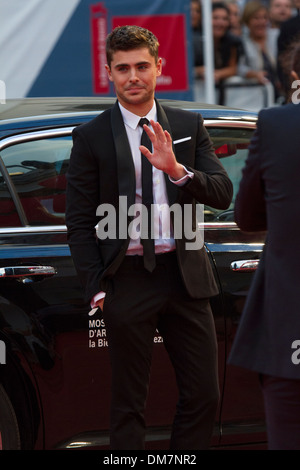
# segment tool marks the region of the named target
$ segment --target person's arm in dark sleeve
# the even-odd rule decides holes
[[[88,143],[78,128],[73,131],[73,145],[67,177],[66,206],[66,221],[69,246],[76,270],[85,292],[86,301],[90,302],[94,295],[98,293],[100,289],[100,280],[103,269],[95,228],[98,221],[96,216],[97,202],[99,199],[99,186],[98,167],[89,147]]]
[[[260,135],[261,131],[259,121],[258,126],[251,140],[248,157],[243,170],[239,190],[235,202],[235,220],[240,229],[243,231],[251,232],[256,231],[264,231],[267,229],[266,210],[264,191],[264,186],[261,174]]]

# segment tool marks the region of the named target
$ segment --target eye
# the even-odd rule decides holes
[[[122,72],[126,72],[127,71],[127,67],[125,66],[119,66],[117,69],[117,71]]]

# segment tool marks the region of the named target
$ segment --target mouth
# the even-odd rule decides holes
[[[216,35],[223,34],[225,33],[227,28],[219,26],[220,27],[215,27],[214,30],[214,32]]]
[[[132,86],[128,88],[125,90],[131,93],[137,93],[142,90],[144,89],[144,87],[138,86]]]

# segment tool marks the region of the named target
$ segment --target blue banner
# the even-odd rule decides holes
[[[105,37],[116,26],[126,24],[136,24],[151,30],[158,38],[160,45],[160,55],[163,61],[163,72],[157,83],[157,97],[174,99],[191,100],[193,95],[192,90],[192,49],[190,19],[190,0],[153,0],[147,4],[144,0],[108,0],[104,1],[88,0],[81,0],[76,7],[49,53],[27,93],[29,97],[46,96],[114,96],[113,88],[107,78],[104,66],[106,61],[105,52]],[[59,2],[56,10],[59,16]]]

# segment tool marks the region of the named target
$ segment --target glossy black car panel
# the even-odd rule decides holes
[[[74,126],[87,121],[112,104],[113,99],[54,99],[44,100],[35,99],[9,103],[0,107],[0,320],[0,345],[3,352],[0,368],[0,448],[44,449],[86,447],[106,447],[108,443],[110,373],[105,325],[99,313],[89,316],[90,308],[84,301],[66,240],[66,229],[64,225],[66,174],[72,144],[71,133]],[[249,445],[265,442],[263,408],[257,377],[248,372],[227,366],[226,361],[252,277],[257,265],[264,241],[264,234],[244,234],[236,226],[233,219],[234,198],[231,207],[223,212],[205,207],[205,242],[221,292],[212,302],[219,346],[219,372],[221,396],[212,445],[219,448],[235,445]],[[167,104],[201,112],[218,154],[231,177],[236,195],[250,139],[255,127],[256,116],[248,112],[198,104],[171,101]],[[153,368],[147,410],[147,447],[152,448],[167,448],[167,441],[177,399],[175,379],[161,338],[157,332],[154,342]]]

